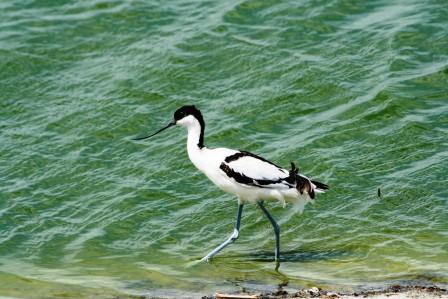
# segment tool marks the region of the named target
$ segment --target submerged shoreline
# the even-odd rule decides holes
[[[339,292],[327,290],[323,290],[316,287],[294,291],[288,291],[280,289],[274,292],[256,293],[245,292],[243,293],[223,294],[218,292],[212,296],[203,296],[202,299],[272,299],[295,298],[323,298],[327,299],[332,298],[342,298],[346,299],[357,298],[388,298],[392,299],[407,298],[425,298],[429,299],[436,298],[448,298],[448,293],[447,289],[436,286],[411,286],[393,285],[387,288],[379,290],[370,290],[355,292]]]

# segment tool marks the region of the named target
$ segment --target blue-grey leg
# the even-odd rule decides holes
[[[271,223],[274,229],[276,243],[275,252],[275,260],[278,264],[279,260],[280,252],[280,227],[269,213],[265,207],[263,201],[259,201],[257,202],[259,206]]]
[[[239,234],[240,225],[242,212],[243,208],[243,204],[239,204],[238,209],[236,222],[233,233],[232,234],[228,239],[209,253],[203,258],[202,257],[201,261],[205,261],[207,262],[215,255],[224,248],[231,243],[232,243],[238,238]]]

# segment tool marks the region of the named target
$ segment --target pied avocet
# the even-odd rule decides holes
[[[153,136],[174,125],[180,125],[186,127],[188,131],[187,146],[188,155],[192,163],[202,172],[217,186],[224,191],[236,195],[238,199],[238,206],[237,217],[234,231],[228,239],[205,256],[202,260],[207,261],[229,244],[236,240],[239,235],[241,215],[243,207],[246,202],[256,203],[267,217],[274,228],[276,245],[275,250],[275,261],[279,263],[280,251],[280,230],[279,226],[269,213],[263,204],[263,200],[277,200],[282,203],[291,202],[300,208],[315,197],[315,193],[322,192],[327,189],[329,185],[312,180],[298,173],[298,169],[291,162],[291,169],[287,170],[259,156],[246,151],[242,151],[225,148],[207,148],[204,144],[204,134],[205,124],[201,112],[194,106],[184,106],[175,111],[173,121],[153,134],[133,139],[142,140]]]

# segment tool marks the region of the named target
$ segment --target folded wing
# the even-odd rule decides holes
[[[295,186],[294,181],[291,179],[288,171],[254,154],[244,151],[240,151],[225,158],[224,162],[221,163],[220,168],[227,176],[234,179],[238,183],[251,186],[255,186],[263,188],[294,188]]]

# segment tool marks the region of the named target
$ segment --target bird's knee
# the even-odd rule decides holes
[[[236,229],[235,228],[231,236],[231,240],[234,241],[237,239],[238,239],[239,235],[239,231]]]

